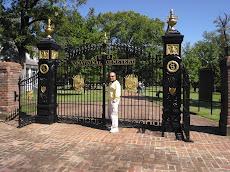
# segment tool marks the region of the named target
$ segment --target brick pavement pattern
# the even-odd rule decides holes
[[[188,172],[196,171],[200,172],[213,171],[230,171],[230,140],[224,136],[218,135],[217,123],[198,116],[192,115],[191,120],[192,127],[191,138],[195,143],[188,143],[181,141],[175,139],[174,133],[165,132],[165,137],[161,137],[160,131],[152,131],[148,130],[144,133],[138,133],[136,128],[120,128],[120,132],[111,134],[108,130],[86,127],[81,125],[57,123],[51,125],[33,124],[24,127],[20,129],[16,128],[13,124],[0,122],[0,172],[8,172],[12,171],[19,172],[29,171],[33,172],[74,171],[83,171],[124,172],[133,172],[184,171]]]

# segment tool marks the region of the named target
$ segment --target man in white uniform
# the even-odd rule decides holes
[[[108,88],[108,112],[110,119],[111,117],[112,124],[110,132],[113,133],[118,132],[118,107],[120,99],[121,93],[121,87],[120,83],[116,80],[116,73],[114,72],[110,72],[109,75],[110,82]]]

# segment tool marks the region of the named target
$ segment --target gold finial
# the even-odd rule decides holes
[[[52,33],[54,29],[54,25],[52,24],[51,26],[51,21],[52,20],[48,19],[48,26],[45,25],[44,27],[45,31],[47,34],[47,38],[51,38],[50,34]]]
[[[167,29],[174,30],[176,29],[172,27],[178,22],[178,21],[179,16],[177,15],[173,16],[173,9],[171,9],[170,13],[170,17],[168,16],[166,16],[167,24],[168,22],[169,28]]]
[[[105,45],[106,43],[106,42],[108,38],[106,35],[106,31],[103,38]]]

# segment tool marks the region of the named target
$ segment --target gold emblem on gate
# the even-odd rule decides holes
[[[39,53],[39,59],[49,59],[49,50],[40,50]]]
[[[133,74],[129,74],[131,75],[127,75],[125,78],[125,87],[128,91],[129,92],[134,92],[132,93],[137,92],[138,82],[138,77]]]
[[[177,55],[179,55],[179,44],[167,44],[166,47],[166,55],[172,54]]]
[[[73,77],[73,86],[75,91],[77,92],[81,92],[83,90],[84,86],[84,79],[81,75],[77,75]]]
[[[41,64],[40,68],[40,72],[43,74],[46,74],[49,70],[49,68],[47,64]]]
[[[174,73],[179,69],[179,65],[176,61],[172,60],[170,61],[169,61],[167,65],[167,69],[169,72]]]
[[[46,87],[44,86],[41,87],[41,91],[43,94],[46,90]]]
[[[176,91],[176,88],[173,88],[169,87],[169,91],[171,95],[174,95]]]
[[[28,93],[28,99],[31,100],[33,99],[33,90],[29,90]]]

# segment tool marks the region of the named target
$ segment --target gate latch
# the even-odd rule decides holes
[[[14,101],[16,101],[16,98],[20,96],[15,92],[17,91],[14,91],[14,92]]]

